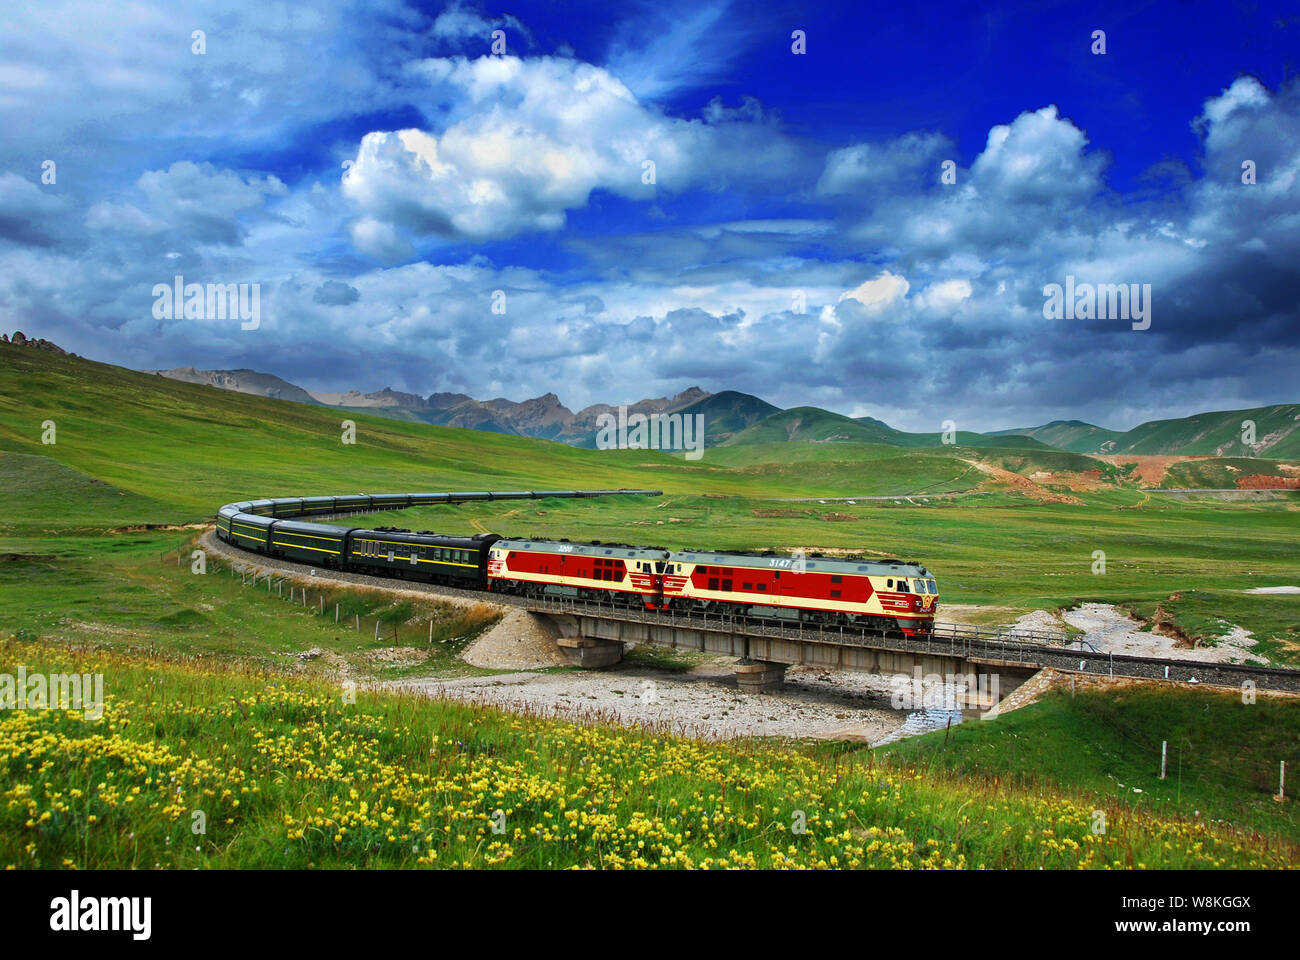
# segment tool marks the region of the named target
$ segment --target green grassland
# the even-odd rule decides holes
[[[877,756],[935,771],[1002,779],[1023,789],[1076,789],[1102,805],[1120,804],[1124,809],[1228,823],[1240,829],[1300,838],[1300,805],[1277,802],[1279,763],[1285,760],[1289,772],[1300,765],[1300,711],[1295,700],[1261,698],[1245,704],[1239,694],[1201,690],[1192,692],[1169,687],[1137,686],[1110,692],[1054,690],[1038,702],[988,723],[973,722],[877,748]],[[1166,779],[1159,779],[1162,740],[1168,743]]]
[[[0,475],[8,492],[0,512],[0,552],[65,557],[61,537],[73,536],[78,551],[104,559],[120,551],[117,531],[137,526],[207,522],[219,504],[247,497],[373,491],[651,486],[665,491],[663,498],[470,504],[385,516],[370,522],[452,532],[478,531],[736,549],[833,548],[920,559],[939,577],[943,603],[995,605],[1015,613],[1099,599],[1146,611],[1177,593],[1214,592],[1220,605],[1217,616],[1256,632],[1279,659],[1294,661],[1298,597],[1261,597],[1237,592],[1251,587],[1300,583],[1300,494],[1253,502],[1167,501],[1142,493],[1126,474],[1092,458],[1059,451],[940,446],[923,448],[856,442],[740,444],[711,448],[699,462],[652,451],[594,451],[526,438],[356,416],[357,444],[342,444],[337,412],[199,386],[5,344],[0,346]],[[1104,471],[1099,489],[1071,494],[1077,503],[1044,503],[989,481],[975,460],[1023,474]],[[854,503],[780,501],[777,497],[888,497]],[[57,444],[40,443],[44,420],[56,421]],[[1106,574],[1092,574],[1095,550],[1106,552]],[[1166,605],[1176,616],[1200,616],[1186,605]],[[926,495],[955,492],[972,494],[943,499]]]
[[[397,668],[372,656],[378,650],[402,645],[418,652],[401,670],[402,675],[481,673],[456,655],[499,617],[490,607],[460,607],[428,597],[395,596],[386,592],[318,584],[307,574],[284,581],[245,578],[215,557],[206,558],[204,572],[195,572],[188,535],[153,531],[111,536],[8,540],[0,561],[0,633],[44,638],[74,644],[87,642],[127,650],[164,650],[199,659],[233,657],[265,667],[370,679],[392,679]],[[320,650],[324,659],[302,660],[301,653]]]
[[[870,755],[770,743],[706,744],[650,730],[561,723],[458,704],[334,687],[257,671],[235,660],[197,663],[192,658],[81,650],[12,639],[0,642],[0,655],[32,672],[102,674],[107,703],[97,720],[77,710],[16,710],[0,721],[0,862],[7,867],[147,868],[344,868],[367,867],[682,868],[1244,868],[1288,866],[1297,856],[1294,838],[1205,823],[1067,789],[1013,789],[1001,778],[874,761]],[[1094,828],[1099,807],[1107,822],[1103,833]]]
[[[939,761],[928,738],[882,762],[849,748],[796,744],[701,745],[650,732],[557,724],[480,709],[365,692],[354,708],[339,701],[338,681],[476,672],[455,655],[494,620],[490,612],[379,591],[290,583],[309,587],[309,604],[243,581],[213,557],[204,575],[190,572],[192,543],[220,504],[246,497],[371,492],[598,487],[658,487],[662,497],[474,503],[391,513],[340,522],[732,549],[843,549],[922,560],[938,576],[942,602],[994,606],[1005,623],[1021,612],[1099,599],[1165,618],[1210,642],[1234,623],[1256,632],[1261,654],[1300,663],[1300,596],[1245,594],[1250,587],[1300,583],[1300,496],[1240,502],[1161,500],[1098,460],[1035,447],[903,446],[896,442],[748,443],[711,448],[699,462],[650,451],[595,452],[549,442],[356,415],[357,444],[342,445],[339,412],[218,390],[0,344],[0,634],[4,663],[105,669],[113,699],[103,728],[54,710],[0,716],[0,864],[56,866],[485,866],[1241,866],[1295,863],[1292,808],[1268,816],[1251,782],[1212,777],[1186,796],[1236,827],[1207,826],[1180,806],[1141,805],[1109,786],[1108,773],[1130,786],[1142,783],[1127,767],[1064,763],[1081,742],[1101,756],[1102,742],[1081,739],[1077,724],[1103,721],[1077,713],[1049,723],[1055,700],[988,724],[961,726]],[[1023,474],[1101,470],[1103,483],[1066,503],[1044,502],[984,474],[974,461]],[[1241,722],[1223,745],[1265,768],[1277,745]],[[1151,736],[1192,709],[1175,696],[1161,715],[1131,715]],[[982,742],[1007,729],[1004,758],[976,771]],[[187,817],[203,796],[212,830],[194,846]],[[169,802],[157,789],[171,775],[184,785],[186,803]],[[788,832],[796,805],[810,818],[805,840]],[[1030,723],[1041,723],[1034,752],[1016,753]],[[1089,827],[1100,803],[1113,830],[1100,838]],[[396,645],[420,654],[396,663],[377,654]],[[506,834],[491,830],[495,808],[508,810]],[[56,421],[57,443],[41,444],[44,420]],[[1106,574],[1092,574],[1094,550],[1107,553]],[[1295,737],[1290,702],[1278,735]],[[648,651],[642,665],[676,668]],[[1007,786],[1031,767],[1041,779]]]

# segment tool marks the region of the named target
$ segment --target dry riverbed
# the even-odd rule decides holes
[[[385,685],[391,688],[420,692],[430,696],[491,705],[522,713],[591,722],[604,721],[646,726],[696,738],[716,740],[751,736],[846,739],[875,743],[903,734],[944,725],[949,713],[938,708],[911,714],[890,704],[908,688],[909,679],[799,667],[789,668],[782,691],[758,695],[739,692],[734,677],[734,661],[729,658],[705,658],[687,671],[671,671],[627,663],[597,671],[510,672],[491,676],[450,678],[414,678]],[[927,702],[942,704],[942,693],[927,688]]]

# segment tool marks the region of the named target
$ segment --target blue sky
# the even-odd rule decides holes
[[[656,3],[429,4],[177,3],[120,6],[51,2],[0,11],[0,326],[50,338],[81,354],[138,368],[257,368],[316,390],[454,391],[519,400],[553,391],[571,408],[675,393],[688,386],[749,391],[783,406],[808,403],[913,429],[993,429],[1073,416],[1115,427],[1203,410],[1293,401],[1300,339],[1300,7],[1204,3],[943,5]],[[1151,327],[1135,331],[1128,319],[1045,319],[1043,287],[1070,277],[1092,283],[1151,285]],[[224,318],[157,318],[152,289],[180,274],[190,283],[259,283],[262,325],[252,331]],[[505,56],[491,53],[493,30],[505,32]],[[805,31],[806,54],[792,52],[792,31]],[[1095,29],[1105,31],[1105,54],[1093,53]]]

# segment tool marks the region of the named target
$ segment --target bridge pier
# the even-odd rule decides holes
[[[741,693],[759,694],[776,690],[783,686],[787,665],[785,664],[753,660],[745,658],[736,664],[736,676],[738,687]]]
[[[551,619],[564,639],[557,641],[572,663],[585,667],[607,666],[621,661],[624,643],[646,643],[736,657],[740,662],[735,671],[740,692],[761,693],[781,688],[787,666],[799,664],[831,670],[858,670],[875,674],[906,676],[971,678],[970,708],[985,714],[1042,666],[1031,659],[1003,660],[958,641],[950,643],[923,641],[862,642],[832,631],[790,631],[746,634],[725,623],[709,623],[705,618],[641,615],[637,612],[590,611],[574,607],[547,610],[542,601],[531,611]]]
[[[595,637],[571,636],[557,638],[556,643],[570,663],[583,668],[597,668],[609,666],[622,661],[624,646],[621,641],[604,639]]]

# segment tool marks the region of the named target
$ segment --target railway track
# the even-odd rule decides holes
[[[1056,669],[1085,674],[1241,687],[1249,680],[1258,689],[1300,692],[1300,670],[1277,667],[1158,658],[1069,649],[1065,635],[1033,631],[1020,632],[963,627],[922,637],[907,637],[899,633],[885,634],[845,627],[804,624],[794,627],[730,615],[629,610],[614,610],[607,604],[567,598],[553,601],[531,601],[528,608],[539,612],[572,613],[735,633],[741,635],[776,637],[803,642],[858,646],[912,653],[928,653],[962,658],[973,662]]]
[[[755,636],[774,636],[803,642],[860,646],[914,653],[922,652],[959,657],[975,662],[1055,669],[1089,675],[1125,677],[1242,688],[1248,680],[1259,689],[1300,693],[1300,670],[1275,667],[1193,661],[1071,650],[1065,633],[999,630],[939,623],[931,636],[911,638],[859,629],[806,624],[791,626],[732,615],[651,611],[573,598],[543,600],[321,568],[288,560],[267,557],[225,544],[209,530],[200,538],[203,549],[225,557],[238,569],[271,571],[293,576],[311,575],[369,588],[411,590],[436,596],[546,613],[576,613],[612,619],[669,624]]]

